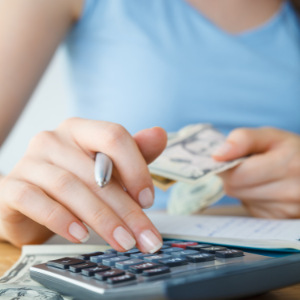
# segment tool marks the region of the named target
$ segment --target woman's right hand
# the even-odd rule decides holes
[[[155,253],[162,245],[160,234],[145,214],[142,209],[152,205],[154,198],[154,189],[147,165],[161,153],[166,145],[167,137],[165,131],[158,127],[141,131],[133,137],[121,126],[113,123],[72,118],[65,121],[55,131],[43,132],[34,137],[30,143],[26,154],[10,173],[0,181],[0,234],[2,238],[18,246],[25,244],[41,243],[49,238],[53,233],[58,234],[72,242],[77,243],[85,241],[88,237],[88,231],[85,224],[89,226],[116,250],[125,251],[136,245],[143,252]],[[94,179],[94,160],[96,151],[106,153],[112,159],[114,166],[114,172],[110,183],[104,188],[99,188]]]

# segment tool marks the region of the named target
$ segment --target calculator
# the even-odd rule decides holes
[[[84,253],[76,257],[64,257],[30,267],[30,274],[31,278],[48,288],[78,300],[111,299],[133,300],[138,299],[201,299],[206,300],[237,299],[262,294],[274,289],[280,288],[300,282],[300,254],[287,253],[273,257],[267,254],[257,253],[247,250],[230,248],[220,245],[213,245],[203,244],[191,241],[166,240],[160,250],[154,254],[141,253],[136,247],[126,252],[118,252],[114,249],[110,249],[103,252]]]

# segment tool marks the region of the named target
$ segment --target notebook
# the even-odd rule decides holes
[[[300,220],[273,220],[247,217],[209,216],[198,215],[190,216],[175,216],[150,212],[147,215],[162,235],[162,238],[191,240],[211,244],[220,244],[228,246],[233,246],[254,249],[278,251],[300,251]]]

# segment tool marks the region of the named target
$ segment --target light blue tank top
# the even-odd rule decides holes
[[[133,134],[142,129],[156,126],[160,126],[171,132],[191,123],[211,123],[226,134],[236,127],[272,126],[294,132],[300,133],[300,27],[296,14],[289,3],[283,4],[280,11],[267,22],[258,28],[236,35],[224,32],[191,6],[184,0],[86,0],[82,18],[74,27],[67,39],[67,44],[70,61],[70,71],[75,93],[75,100],[71,105],[71,115],[85,118],[105,120],[121,124]],[[164,207],[169,194],[156,190],[155,208]],[[222,203],[231,202],[227,197]]]

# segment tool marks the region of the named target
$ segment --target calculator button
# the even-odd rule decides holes
[[[151,256],[153,256],[153,254],[145,253],[134,253],[136,254],[131,254],[130,257],[134,259],[144,259],[144,257]]]
[[[59,259],[55,260],[52,260],[47,262],[47,266],[50,266],[62,269],[68,269],[70,265],[73,265],[85,263],[85,261],[80,259],[74,258],[66,257],[64,258]]]
[[[112,277],[107,279],[107,282],[111,284],[119,283],[128,281],[133,280],[137,277],[133,274],[126,274],[121,276],[116,277]]]
[[[193,250],[197,250],[199,251],[203,248],[212,247],[212,245],[206,244],[198,244],[196,245],[191,245],[186,247],[186,249]]]
[[[161,252],[165,254],[171,254],[173,252],[177,251],[181,251],[184,249],[177,247],[170,247],[172,248],[162,249],[161,248]]]
[[[109,249],[105,251],[105,254],[117,254],[118,251],[114,249]]]
[[[104,272],[96,273],[95,275],[95,279],[102,280],[100,281],[105,281],[106,279],[110,277],[114,277],[118,276],[125,275],[125,272],[122,270],[116,269],[112,269],[114,270],[109,270]]]
[[[216,246],[210,246],[212,247],[202,248],[200,251],[204,253],[207,253],[214,254],[218,251],[228,250],[227,249],[226,247]]]
[[[163,259],[158,262],[169,267],[173,267],[177,266],[186,265],[188,263],[186,259],[178,258],[171,258],[167,259]]]
[[[129,267],[129,272],[135,273],[138,274],[136,273],[141,273],[145,270],[153,268],[159,267],[159,264],[150,262],[146,262],[144,263],[132,266]]]
[[[182,251],[173,252],[172,254],[172,257],[184,258],[185,259],[187,255],[192,255],[199,254],[199,251],[193,250],[184,250]]]
[[[79,259],[86,260],[90,260],[91,257],[101,255],[105,253],[102,252],[93,252],[95,253],[81,254],[79,257]]]
[[[119,257],[114,257],[106,259],[105,258],[102,262],[103,265],[110,266],[115,266],[116,262],[120,262],[122,261],[129,260],[130,258],[126,256],[117,256]]]
[[[171,247],[171,245],[165,245],[163,244],[161,248],[162,249],[167,249]]]
[[[205,253],[201,253],[199,254],[186,256],[186,259],[190,262],[197,263],[202,262],[211,261],[215,260],[215,255],[213,254]]]
[[[86,262],[83,264],[73,265],[69,267],[69,271],[72,272],[77,273],[82,271],[80,270],[87,268],[96,267],[97,265],[97,264],[90,262]]]
[[[199,244],[195,242],[182,242],[180,243],[176,242],[178,243],[174,243],[173,242],[172,247],[178,247],[184,249],[186,249],[187,246],[191,246]]]
[[[244,256],[244,255],[243,251],[239,250],[228,249],[228,250],[221,251],[217,251],[215,254],[216,257],[223,258],[231,258]]]
[[[96,273],[110,270],[111,268],[107,266],[102,265],[98,265],[98,266],[90,268],[84,269],[81,271],[82,275],[88,276],[92,276]]]
[[[90,261],[96,263],[100,263],[105,259],[111,258],[114,257],[118,256],[114,253],[110,254],[105,254],[97,256],[94,256],[90,258]]]
[[[131,260],[127,260],[122,262],[117,262],[115,265],[116,268],[124,270],[127,270],[130,266],[142,263],[144,261],[140,259],[129,259]]]
[[[144,260],[146,262],[151,262],[156,263],[160,260],[164,259],[171,258],[171,255],[165,254],[158,254],[160,255],[156,255],[145,257]]]
[[[168,240],[170,241],[166,240],[168,241],[163,241],[163,244],[166,245],[170,245],[170,246],[174,243],[180,243],[183,241],[175,240]]]
[[[149,277],[151,276],[158,275],[166,273],[169,273],[170,271],[169,267],[165,266],[160,266],[157,268],[146,270],[144,270],[142,275],[145,276]]]
[[[140,253],[140,250],[136,249],[132,249],[126,252],[117,252],[117,255],[120,256],[126,256],[130,257],[132,255],[130,254]]]

